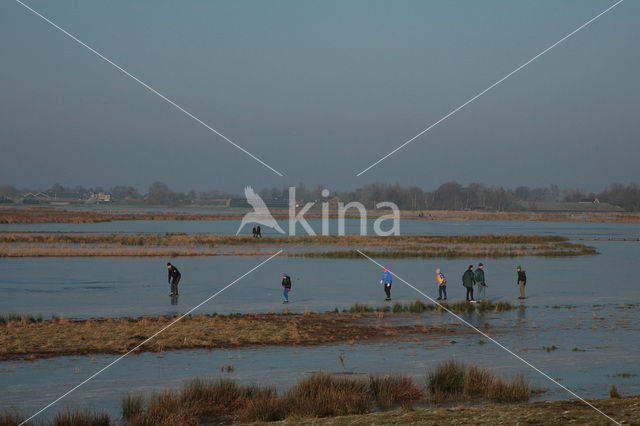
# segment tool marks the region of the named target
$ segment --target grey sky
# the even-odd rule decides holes
[[[611,181],[640,181],[640,119],[640,52],[639,33],[640,1],[627,0],[602,18],[362,177],[355,174],[614,2],[609,0],[543,1],[334,1],[312,2],[290,1],[254,2],[232,1],[28,1],[30,5],[285,174],[279,178],[11,0],[0,2],[0,182],[22,186],[131,184],[144,189],[157,179],[178,190],[218,188],[239,192],[244,185],[322,184],[335,189],[353,188],[375,181],[432,188],[448,180],[515,186],[556,184],[598,190]]]

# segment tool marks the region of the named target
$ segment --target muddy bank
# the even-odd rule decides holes
[[[355,425],[440,424],[478,424],[485,425],[508,424],[531,424],[550,425],[569,424],[592,425],[611,425],[612,422],[579,400],[568,401],[546,401],[529,403],[481,405],[423,409],[418,410],[404,409],[386,412],[319,419],[304,419],[285,421],[284,424],[314,425]],[[620,423],[638,425],[640,416],[640,396],[632,396],[619,399],[592,399],[588,401]]]
[[[446,336],[464,332],[460,325],[441,325],[426,326],[410,318],[405,322],[387,321],[382,313],[374,314],[327,313],[281,314],[270,313],[266,314],[199,315],[185,317],[139,348],[135,352],[157,352],[184,349],[209,348],[235,348],[268,345],[320,345],[343,342],[355,343],[387,339],[419,339],[429,336]],[[32,360],[66,355],[121,354],[133,349],[151,336],[177,319],[172,316],[153,317],[75,320],[56,319],[38,322],[25,319],[20,321],[10,321],[0,327],[0,360],[21,359]]]

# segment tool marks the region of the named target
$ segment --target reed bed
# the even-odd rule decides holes
[[[410,403],[398,408],[379,411],[375,410],[366,414],[318,418],[290,417],[284,424],[310,425],[348,425],[397,424],[415,425],[424,424],[470,424],[488,425],[505,424],[554,424],[564,423],[581,424],[605,424],[605,418],[594,417],[594,410],[585,404],[578,403],[574,400],[561,400],[517,403],[484,403],[459,406],[437,406],[424,409],[413,409]],[[589,402],[603,411],[611,414],[620,424],[636,424],[640,414],[640,396],[630,396],[621,398],[590,399]],[[249,400],[248,404],[259,413],[268,413],[275,406],[275,401],[265,398]],[[25,418],[5,409],[6,416],[0,411],[0,426],[15,426]],[[124,420],[120,422],[113,421],[112,425],[142,425],[143,423]],[[266,418],[257,422],[258,424],[283,417],[278,410],[274,410],[278,416],[273,419]],[[37,418],[28,424],[32,425],[50,425]],[[156,423],[168,425],[170,420]],[[171,424],[190,424],[183,422],[175,422]],[[199,423],[207,423],[207,418]],[[536,414],[532,421],[532,413]]]
[[[0,233],[0,256],[10,257],[79,256],[160,256],[164,257],[187,256],[215,256],[222,255],[243,256],[258,256],[273,252],[282,247],[287,247],[285,254],[291,256],[334,258],[362,258],[360,254],[351,247],[361,247],[366,255],[383,258],[458,258],[463,257],[486,258],[525,256],[574,256],[599,254],[592,246],[570,242],[567,238],[558,236],[499,235],[449,236],[410,235],[406,236],[310,236],[274,237],[256,238],[244,236],[196,235],[176,234],[114,235]]]
[[[500,301],[496,303],[489,301],[484,301],[477,303],[470,303],[465,301],[450,303],[444,302],[440,303],[441,307],[435,304],[430,304],[417,300],[408,304],[394,303],[391,307],[387,306],[372,307],[365,304],[356,303],[349,308],[347,312],[354,313],[391,312],[396,314],[401,313],[411,313],[438,312],[443,311],[442,306],[454,313],[485,312],[501,312],[516,309],[516,306],[509,302],[505,301]]]
[[[262,314],[198,315],[185,317],[160,335],[138,348],[137,352],[158,352],[171,350],[205,348],[232,348],[268,345],[290,346],[295,345],[320,345],[341,342],[371,341],[392,338],[400,340],[408,340],[420,335],[447,335],[461,332],[461,328],[451,327],[445,330],[436,326],[417,328],[411,325],[398,324],[388,327],[384,327],[369,319],[375,315],[345,313],[341,314],[306,312],[302,314]],[[175,320],[174,316],[72,320],[62,318],[37,322],[17,315],[0,325],[0,360],[19,359],[35,359],[69,355],[84,355],[104,353],[120,354],[139,346],[145,339]]]
[[[439,365],[425,377],[425,387],[418,386],[412,377],[370,375],[368,379],[338,376],[325,373],[315,373],[300,381],[285,393],[279,395],[274,388],[254,385],[238,385],[231,380],[195,381],[178,390],[166,390],[152,395],[144,405],[142,397],[125,396],[122,401],[123,419],[130,425],[167,424],[178,420],[185,424],[197,424],[205,422],[234,421],[260,422],[363,414],[418,403],[424,404],[465,401],[469,399],[499,402],[517,402],[528,401],[531,391],[528,381],[522,376],[507,380],[497,377],[489,370],[472,365],[446,363]],[[135,408],[131,409],[133,399]]]
[[[528,401],[531,395],[531,385],[521,374],[509,380],[497,377],[489,370],[480,368],[474,365],[468,365],[455,361],[446,361],[439,364],[433,371],[429,372],[426,381],[431,397],[435,402],[475,400],[489,400],[495,402],[519,402]]]

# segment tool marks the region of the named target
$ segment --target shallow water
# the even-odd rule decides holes
[[[526,309],[482,317],[475,315],[468,318],[481,328],[488,319],[497,339],[583,397],[606,397],[610,384],[616,384],[621,392],[640,394],[640,378],[612,377],[620,373],[640,374],[637,361],[640,350],[637,321],[640,310],[640,287],[637,282],[637,261],[640,257],[640,241],[585,241],[598,249],[601,255],[559,258],[523,257],[504,259],[395,259],[382,262],[394,272],[434,298],[437,294],[434,272],[437,266],[447,275],[449,298],[458,301],[465,295],[459,279],[469,263],[485,262],[489,299],[517,302],[515,265],[521,264],[528,274]],[[206,351],[185,351],[129,356],[63,401],[65,406],[105,408],[117,415],[120,396],[127,392],[146,392],[181,383],[194,376],[227,377],[286,388],[311,370],[343,371],[337,356],[343,354],[347,371],[365,373],[406,373],[418,377],[440,360],[457,358],[496,368],[501,375],[526,374],[536,386],[550,389],[541,399],[566,399],[570,395],[493,344],[479,344],[481,336],[470,334],[446,339],[316,347],[277,347]],[[2,258],[0,313],[20,313],[45,316],[88,317],[175,314],[187,311],[262,261],[262,257],[217,257],[176,258],[174,262],[183,274],[178,305],[171,305],[164,258]],[[357,302],[376,306],[384,304],[379,268],[366,260],[312,259],[277,257],[209,302],[196,312],[274,312],[283,309],[280,282],[283,272],[293,276],[290,311],[345,309]],[[48,360],[0,362],[0,379],[4,391],[0,395],[0,407],[15,406],[29,413],[37,410],[115,358],[111,356],[63,357]],[[513,233],[560,235],[591,238],[640,237],[640,224],[624,224],[472,221],[403,221],[403,233],[454,234]],[[45,231],[114,232],[202,232],[235,233],[235,221],[185,222],[155,222],[132,221],[97,224],[26,225],[24,229]],[[396,278],[392,290],[394,301],[409,302],[421,297]],[[425,324],[452,320],[445,314],[428,313],[420,317]],[[220,366],[234,364],[234,373],[220,373]],[[560,348],[549,353],[540,348],[554,345]],[[348,226],[357,231],[357,220]]]
[[[184,257],[173,261],[182,273],[178,305],[172,305],[167,281],[166,260],[159,258],[11,258],[2,260],[3,273],[0,277],[0,312],[73,318],[173,314],[185,312],[219,290],[262,261],[263,257],[219,257]],[[637,282],[637,261],[640,257],[640,241],[589,241],[600,251],[601,255],[559,258],[525,257],[498,259],[394,259],[383,261],[392,271],[432,297],[438,297],[434,270],[439,267],[447,277],[449,299],[458,300],[465,296],[460,277],[469,263],[485,262],[488,298],[515,301],[518,295],[515,266],[522,265],[528,275],[527,302],[536,304],[640,303],[640,287]],[[384,304],[379,268],[368,260],[346,259],[310,259],[283,256],[275,258],[219,295],[195,312],[220,313],[277,311],[282,308],[281,279],[283,273],[289,274],[294,282],[288,309],[295,312],[345,309],[357,302],[376,306]],[[422,297],[396,278],[392,288],[393,301],[407,302]]]

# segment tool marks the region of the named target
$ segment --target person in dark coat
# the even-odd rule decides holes
[[[520,267],[522,266],[518,266],[517,269],[517,282],[519,286],[520,292],[519,300],[520,299],[525,299],[525,287],[527,278],[526,277],[526,272]]]
[[[473,269],[473,265],[470,265],[468,269],[465,272],[462,277],[462,281],[463,285],[466,289],[466,300],[470,302],[475,302],[473,295],[473,286],[475,283],[475,279]]]
[[[284,299],[285,299],[283,303],[288,303],[288,294],[290,290],[291,292],[291,281],[290,277],[286,274],[284,274],[282,282],[283,291]]]
[[[168,281],[171,286],[171,296],[175,296],[178,295],[178,284],[181,278],[181,274],[177,268],[173,265],[171,263],[167,263],[168,273]]]
[[[261,238],[262,238],[261,229],[261,227],[259,226],[257,226],[256,231],[256,237]]]
[[[478,296],[481,301],[486,299],[486,288],[487,286],[485,280],[485,275],[483,267],[483,263],[478,263],[478,267],[475,271],[474,275],[474,279],[478,287]]]
[[[253,236],[254,238],[257,237],[257,229],[254,225],[252,232],[253,232]]]

